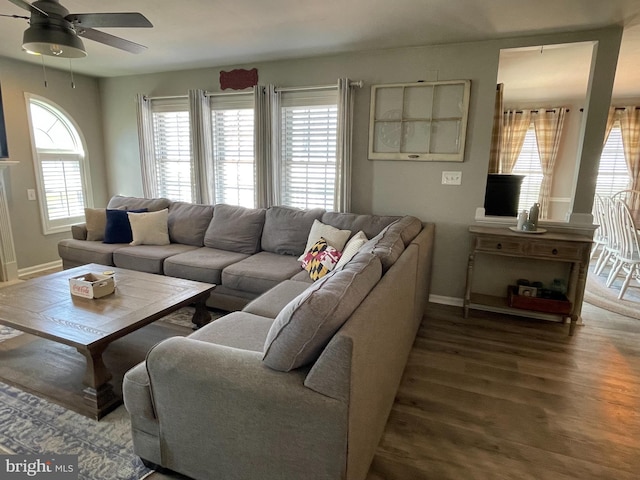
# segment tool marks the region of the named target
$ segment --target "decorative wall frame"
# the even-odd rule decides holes
[[[461,163],[464,159],[464,153],[470,94],[470,80],[443,81],[373,85],[371,89],[371,95],[368,156],[370,160],[454,161]]]

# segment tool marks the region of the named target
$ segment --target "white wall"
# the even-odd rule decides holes
[[[492,125],[495,86],[500,49],[535,42],[558,43],[568,41],[579,41],[609,34],[591,32],[499,41],[384,50],[331,56],[125,77],[100,79],[100,88],[102,99],[109,194],[142,195],[134,99],[136,93],[144,93],[154,96],[186,94],[188,89],[200,88],[212,91],[219,90],[219,71],[235,68],[258,68],[260,83],[281,86],[301,86],[334,83],[340,76],[365,81],[365,88],[356,92],[354,125],[353,210],[359,213],[394,214],[410,214],[437,224],[432,295],[461,298],[463,293],[468,249],[468,226],[473,223],[476,208],[483,205]],[[465,158],[464,163],[368,161],[367,151],[370,86],[375,84],[422,80],[470,79],[472,84]],[[462,174],[462,186],[441,186],[441,173],[446,170],[460,170]]]
[[[97,79],[81,75],[74,75],[76,89],[71,88],[70,72],[51,68],[45,69],[49,86],[45,88],[42,67],[0,57],[0,78],[10,160],[21,162],[5,171],[9,207],[17,260],[19,269],[40,265],[58,260],[57,244],[60,239],[71,236],[67,233],[44,235],[37,201],[27,201],[27,189],[36,189],[36,183],[27,114],[25,92],[33,93],[50,100],[64,109],[75,121],[81,130],[88,147],[87,155],[90,165],[94,203],[99,205],[104,203],[107,195],[102,128],[102,114]]]

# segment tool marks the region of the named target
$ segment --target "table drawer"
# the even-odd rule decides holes
[[[538,257],[542,257],[555,258],[567,261],[576,260],[582,260],[582,247],[572,244],[558,244],[551,242],[547,243],[539,242],[533,242],[528,245],[527,252],[528,255]]]
[[[476,243],[476,251],[494,252],[506,254],[524,254],[524,245],[522,242],[501,238],[477,238]]]

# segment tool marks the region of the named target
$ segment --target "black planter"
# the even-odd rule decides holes
[[[488,174],[484,206],[486,216],[505,216],[516,217],[518,214],[518,206],[521,186],[524,176],[522,175],[498,174]]]

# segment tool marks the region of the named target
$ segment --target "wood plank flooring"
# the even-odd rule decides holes
[[[462,319],[462,308],[430,304],[413,349],[384,434],[366,480],[425,480],[512,479],[559,480],[572,479],[623,480],[640,478],[640,321],[585,304],[583,310],[584,326],[578,326],[574,337],[568,337],[566,325],[473,311],[468,319]]]
[[[477,479],[640,479],[640,321],[617,315],[587,304],[583,312],[584,326],[578,326],[573,337],[567,336],[568,326],[483,312],[472,311],[468,319],[462,319],[461,308],[430,304],[413,349],[386,429],[366,480]]]

